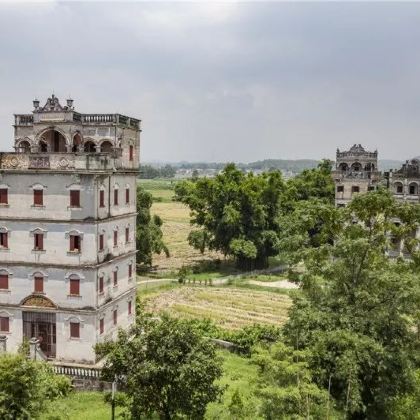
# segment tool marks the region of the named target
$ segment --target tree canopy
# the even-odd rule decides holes
[[[169,257],[169,251],[164,242],[161,227],[163,223],[161,218],[157,215],[151,215],[150,210],[153,203],[153,198],[151,194],[143,189],[141,186],[137,186],[137,209],[136,232],[136,246],[137,250],[136,259],[138,268],[139,267],[152,265],[152,257],[153,253],[159,253],[164,252]]]
[[[217,356],[213,344],[201,335],[189,321],[178,320],[165,316],[160,320],[145,318],[129,332],[120,331],[118,341],[97,347],[100,355],[108,355],[103,374],[105,379],[113,380],[116,375],[129,398],[129,408],[132,418],[139,418],[144,415],[150,416],[156,413],[163,419],[167,420],[185,416],[189,418],[202,419],[208,403],[217,400],[223,390],[215,381],[222,375],[221,362]]]

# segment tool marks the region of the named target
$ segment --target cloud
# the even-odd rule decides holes
[[[416,48],[420,40],[420,5],[415,3],[205,3],[76,3],[0,4],[0,146],[10,149],[12,142],[12,114],[30,112],[33,96],[45,100],[52,90],[62,99],[71,93],[79,112],[119,112],[142,118],[144,131],[142,135],[143,160],[236,160],[247,161],[269,157],[292,158],[334,156],[336,147],[344,148],[354,143],[363,143],[370,149],[378,148],[382,157],[406,158],[420,153],[417,140],[420,133],[420,86],[418,82],[420,59]]]

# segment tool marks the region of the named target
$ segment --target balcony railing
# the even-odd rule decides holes
[[[31,114],[24,114],[20,115],[15,115],[15,125],[28,126],[34,125],[33,124],[33,115]]]

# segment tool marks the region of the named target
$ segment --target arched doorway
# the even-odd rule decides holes
[[[96,148],[94,142],[92,141],[86,141],[84,145],[84,152],[92,153],[96,152]]]
[[[112,143],[109,141],[103,141],[101,145],[101,152],[106,153],[108,153],[112,151]]]
[[[24,140],[19,143],[17,151],[20,153],[26,153],[30,152],[30,143],[26,140]]]
[[[42,135],[41,140],[46,143],[49,147],[48,148],[50,152],[54,152],[56,153],[60,152],[62,153],[67,151],[66,144],[66,140],[64,136],[60,132],[53,129],[51,129],[47,131]]]
[[[73,152],[78,152],[82,143],[82,139],[80,134],[78,133],[77,132],[73,138],[72,151]]]

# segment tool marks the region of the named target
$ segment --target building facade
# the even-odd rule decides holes
[[[378,170],[378,151],[372,152],[367,151],[359,144],[355,144],[347,151],[341,151],[337,148],[336,157],[336,165],[335,169],[332,173],[336,185],[335,200],[336,206],[343,206],[347,205],[355,194],[364,193],[375,189],[381,180],[381,174]]]
[[[136,181],[139,165],[140,139],[140,120],[117,114],[82,114],[75,111],[72,99],[64,107],[53,94],[42,107],[36,99],[32,114],[15,115],[14,136],[14,153],[0,153],[0,335],[7,337],[7,351],[16,351],[24,339],[39,338],[41,349],[48,358],[58,361],[85,363],[95,363],[94,345],[114,337],[118,328],[126,328],[134,322],[136,289],[135,268]]]

